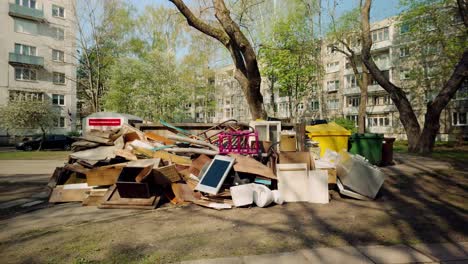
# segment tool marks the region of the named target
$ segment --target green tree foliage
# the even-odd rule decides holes
[[[146,120],[157,120],[161,118],[172,121],[178,121],[183,118],[184,114],[183,104],[187,99],[189,90],[184,87],[182,82],[179,78],[180,73],[175,62],[174,55],[155,50],[147,54],[142,58],[120,58],[114,65],[111,70],[111,76],[109,84],[111,88],[105,97],[105,108],[112,111],[134,114]]]
[[[459,14],[456,0],[401,0],[400,3],[405,10],[399,18],[399,35],[397,40],[401,46],[406,51],[400,51],[405,55],[400,61],[399,69],[406,70],[409,74],[409,79],[405,84],[412,92],[412,102],[417,103],[414,101],[425,99],[427,102],[433,100],[439,91],[441,86],[447,81],[453,71],[454,66],[456,65],[468,45],[468,32],[465,27]],[[408,64],[412,65],[408,69]]]
[[[60,114],[58,109],[51,105],[50,101],[11,101],[7,105],[0,108],[0,122],[3,128],[8,130],[23,129],[40,129],[44,137],[46,132],[56,124]]]
[[[260,56],[264,75],[269,77],[270,81],[277,81],[280,96],[289,96],[289,109],[290,117],[296,120],[299,118],[298,106],[307,95],[311,92],[310,88],[316,79],[320,68],[318,59],[320,51],[320,42],[314,37],[313,24],[306,9],[298,9],[287,16],[275,22],[270,40],[266,41],[260,51]]]

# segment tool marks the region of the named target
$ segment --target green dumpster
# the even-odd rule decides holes
[[[382,160],[382,150],[383,134],[366,133],[362,134],[357,134],[357,133],[350,136],[351,147],[349,152],[354,154],[358,154],[366,158],[371,164],[375,165],[379,165]]]

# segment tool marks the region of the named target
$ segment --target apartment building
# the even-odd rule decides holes
[[[75,0],[3,0],[0,5],[0,105],[5,105],[12,101],[19,100],[48,100],[60,110],[60,117],[57,121],[51,133],[64,133],[74,130],[76,125],[76,40],[75,31],[76,19],[74,11]],[[15,133],[22,134],[30,134],[36,131],[22,130]],[[0,131],[4,136],[7,131],[2,131],[0,123]]]
[[[373,45],[371,51],[375,62],[389,80],[404,88],[421,124],[423,125],[426,103],[433,98],[440,86],[436,73],[429,82],[422,82],[410,78],[409,70],[415,67],[411,53],[413,49],[410,37],[406,35],[407,28],[394,17],[371,24],[371,34]],[[314,119],[322,119],[345,118],[352,120],[357,124],[357,118],[360,101],[360,90],[349,62],[343,54],[333,50],[333,45],[325,40],[322,45],[322,54],[323,74],[320,81],[311,86],[311,94],[299,105],[300,121],[306,121]],[[404,139],[406,135],[403,127],[399,119],[399,113],[386,91],[371,77],[368,88],[368,97],[366,111],[366,123],[367,131],[374,133],[380,133]],[[217,117],[224,119],[232,117],[246,122],[250,117],[248,112],[243,111],[239,114],[239,109],[247,109],[245,99],[239,98],[242,94],[238,83],[233,77],[233,66],[221,68],[216,75],[216,86],[218,90],[217,109]],[[468,82],[465,82],[455,97],[441,114],[439,140],[454,140],[468,135]],[[290,117],[288,106],[288,98],[275,96],[274,101],[278,109],[276,117],[281,118]],[[269,80],[263,80],[261,89],[265,102],[269,102],[269,96],[267,86]],[[358,54],[360,49],[356,44],[355,50]],[[363,70],[358,66],[359,71]]]

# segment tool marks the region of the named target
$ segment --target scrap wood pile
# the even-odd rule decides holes
[[[359,199],[373,199],[383,183],[383,175],[352,155],[329,151],[325,157],[315,161],[310,151],[280,151],[279,145],[263,142],[259,137],[257,130],[244,126],[220,125],[216,127],[216,133],[195,135],[167,123],[169,130],[175,133],[167,137],[151,132],[143,132],[131,126],[123,125],[119,130],[90,130],[72,145],[72,152],[67,163],[62,167],[56,168],[48,184],[51,190],[49,203],[70,202],[80,202],[85,206],[97,206],[101,208],[119,208],[150,209],[169,204],[177,205],[191,203],[215,209],[226,209],[254,204],[260,207],[265,207],[273,203],[306,201],[316,203],[329,203],[329,184],[338,184],[341,193]],[[362,172],[373,174],[368,177],[355,176]]]

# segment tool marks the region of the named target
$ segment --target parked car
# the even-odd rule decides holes
[[[47,135],[42,145],[42,149],[58,149],[69,150],[71,149],[71,145],[74,141],[74,139],[65,135]],[[29,151],[38,149],[42,140],[42,136],[27,140],[16,144],[16,149],[21,150]]]

